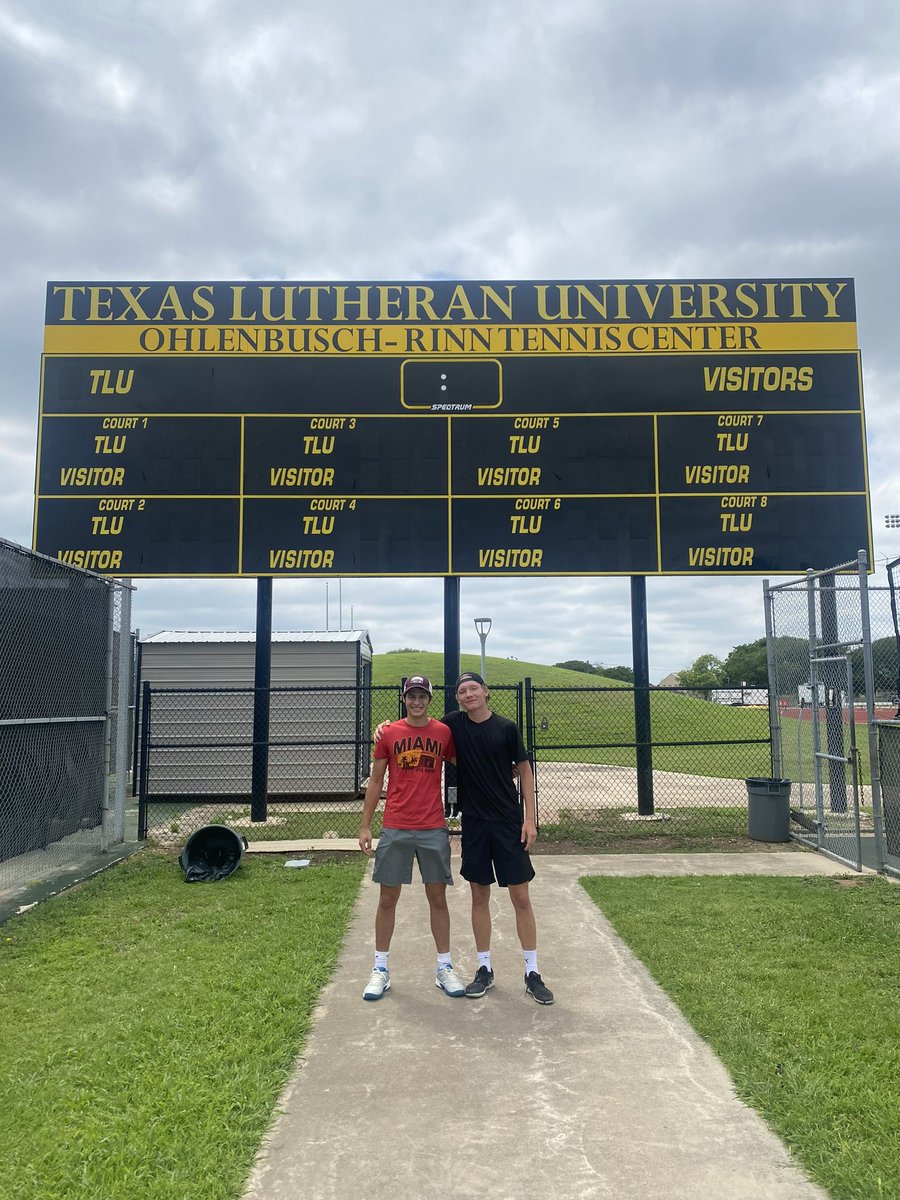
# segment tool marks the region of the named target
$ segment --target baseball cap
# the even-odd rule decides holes
[[[403,688],[403,695],[415,687],[426,691],[430,697],[433,696],[433,690],[429,678],[423,675],[414,675],[407,678]]]
[[[458,678],[456,682],[457,689],[461,683],[472,681],[477,683],[484,687],[487,686],[482,676],[475,672],[463,672]]]

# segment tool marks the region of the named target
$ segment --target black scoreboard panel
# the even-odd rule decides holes
[[[77,565],[118,576],[376,576],[791,573],[849,560],[871,545],[860,374],[852,303],[838,282],[821,286],[818,315],[799,311],[818,285],[761,283],[752,294],[767,316],[756,324],[720,317],[745,285],[672,284],[671,310],[683,315],[691,287],[706,297],[705,324],[659,323],[657,284],[636,286],[646,314],[643,324],[556,325],[544,310],[590,306],[584,284],[546,293],[521,324],[424,320],[427,286],[416,285],[417,321],[396,327],[364,321],[354,329],[350,299],[328,328],[230,325],[200,328],[172,324],[173,312],[190,312],[188,285],[151,286],[166,321],[156,327],[141,287],[69,286],[63,311],[50,304],[42,379],[35,529],[35,549]],[[238,311],[257,310],[240,285],[207,285],[193,291],[202,316],[219,304],[216,288],[230,288]],[[596,285],[592,293],[622,311],[634,300],[630,284]],[[376,286],[392,315],[402,285]],[[79,316],[80,296],[93,291],[87,316]],[[470,290],[463,309],[482,285],[446,285]]]
[[[241,435],[240,422],[230,417],[109,416],[45,417],[42,426],[42,449],[38,482],[40,496],[76,496],[100,490],[112,495],[167,496],[209,496],[217,494],[239,495],[240,491]]]
[[[40,500],[41,550],[72,565],[119,576],[169,575],[179,577],[240,574],[240,500],[232,499],[128,497],[99,494],[89,497],[53,497]]]
[[[256,576],[310,573],[345,575],[444,575],[449,574],[447,501],[424,497],[411,504],[406,497],[384,498],[320,497],[300,499],[247,499],[243,506],[243,573]]]
[[[246,494],[322,494],[334,496],[446,496],[448,450],[447,421],[443,418],[321,417],[247,417],[244,422],[244,458],[243,487]]]
[[[411,365],[407,359],[329,359],[96,356],[44,356],[41,411],[45,414],[115,412],[135,414],[168,413],[294,414],[409,413],[428,411],[433,403],[472,403],[477,412],[552,413],[629,413],[737,410],[771,411],[798,408],[809,411],[857,408],[860,396],[858,353],[768,353],[764,359],[746,354],[601,358],[581,357],[490,360],[485,366],[492,389],[466,363],[442,393],[440,375],[460,366],[449,359]],[[458,381],[473,384],[468,396],[451,393]],[[411,370],[415,377],[415,396],[403,394]]]

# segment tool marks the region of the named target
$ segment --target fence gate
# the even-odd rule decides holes
[[[900,874],[900,846],[887,846],[882,809],[881,761],[892,761],[888,731],[896,725],[898,636],[893,624],[888,589],[869,587],[866,554],[861,551],[857,560],[772,587],[764,581],[771,709],[773,721],[773,773],[791,779],[792,834],[796,839],[857,870],[865,866]]]

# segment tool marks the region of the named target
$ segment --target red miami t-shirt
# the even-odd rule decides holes
[[[388,760],[387,796],[383,824],[386,828],[407,829],[428,829],[444,827],[445,823],[442,790],[442,767],[445,760],[455,759],[456,753],[453,737],[447,725],[431,718],[424,726],[411,726],[405,718],[386,726],[374,749],[375,758]]]

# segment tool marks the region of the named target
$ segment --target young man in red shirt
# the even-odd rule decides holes
[[[449,836],[444,815],[442,792],[442,765],[456,758],[454,741],[448,726],[427,716],[433,690],[427,676],[413,675],[407,679],[402,693],[408,716],[384,726],[374,748],[374,761],[365,796],[358,843],[367,856],[372,854],[371,822],[380,798],[386,771],[388,775],[386,804],[372,878],[381,886],[375,921],[375,962],[362,998],[372,1001],[380,999],[391,987],[388,958],[395,922],[395,912],[403,884],[411,884],[413,859],[417,861],[429,904],[431,929],[437,952],[436,986],[452,997],[465,996],[465,986],[452,968],[450,949],[450,920],[445,888],[452,883]]]

